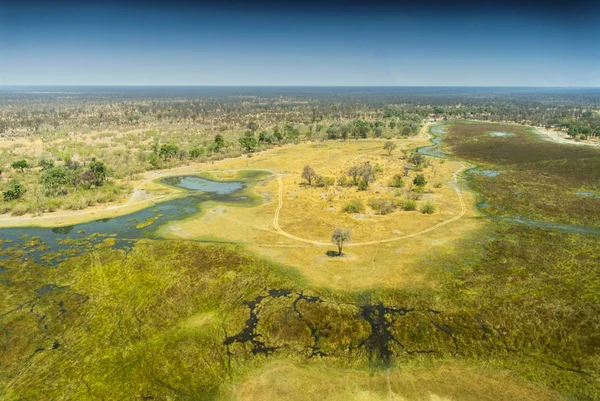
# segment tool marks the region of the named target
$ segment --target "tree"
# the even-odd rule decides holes
[[[19,199],[26,191],[25,187],[21,183],[15,179],[12,179],[7,185],[3,193],[3,197],[4,201],[9,201]]]
[[[225,142],[223,137],[221,134],[217,134],[214,139],[214,148],[215,152],[218,152],[221,148],[225,147]]]
[[[303,170],[301,177],[307,181],[309,186],[313,184],[312,183],[313,179],[317,177],[317,175],[313,168],[309,165],[306,165]]]
[[[59,192],[66,193],[64,189],[65,186],[70,185],[73,181],[73,175],[72,171],[68,168],[64,166],[59,166],[49,169],[41,174],[40,181],[44,188],[46,192],[50,194],[54,194]]]
[[[352,177],[354,186],[355,185],[359,184],[358,183],[357,179],[360,174],[360,171],[358,166],[353,166],[348,169],[347,174],[348,176]]]
[[[173,144],[165,144],[160,147],[159,154],[159,155],[165,162],[168,158],[169,159],[178,155],[179,153],[179,148],[177,145]]]
[[[418,187],[420,188],[424,187],[427,183],[427,181],[424,175],[425,174],[419,173],[421,174],[417,174],[413,180],[413,184]]]
[[[11,165],[12,168],[16,170],[18,169],[22,173],[25,171],[23,170],[30,167],[27,161],[25,160],[19,160],[14,162]]]
[[[291,139],[295,139],[298,138],[299,134],[299,130],[294,124],[287,122],[284,127],[284,131],[287,137]]]
[[[259,127],[258,123],[255,121],[250,121],[247,126],[249,130],[250,130],[254,133]]]
[[[426,159],[425,156],[418,152],[413,152],[408,159],[408,162],[416,166],[420,166],[421,164],[425,163]]]
[[[345,242],[351,242],[351,230],[343,228],[338,227],[333,230],[331,239],[333,243],[338,246],[339,256],[342,256],[343,246]]]
[[[198,147],[193,147],[189,152],[189,156],[194,159],[198,158],[200,156],[204,153],[203,149],[202,149]]]
[[[252,152],[256,146],[257,144],[256,138],[255,138],[253,133],[250,131],[246,131],[248,132],[245,132],[244,136],[240,137],[238,141],[239,141],[240,145],[247,151],[245,152]]]
[[[386,141],[388,142],[385,142],[383,149],[388,151],[388,155],[391,155],[391,153],[397,146],[396,144],[391,141]]]
[[[360,166],[359,167],[359,173],[363,182],[365,183],[366,187],[368,187],[369,183],[374,181],[374,173],[373,168],[370,163],[367,162]]]
[[[334,140],[339,138],[340,136],[340,132],[341,130],[339,125],[332,125],[328,127],[326,131],[327,137],[327,139]]]
[[[89,165],[89,171],[91,171],[96,176],[97,180],[97,184],[100,184],[105,181],[106,178],[108,174],[108,169],[104,163],[100,161],[95,161],[94,159]]]

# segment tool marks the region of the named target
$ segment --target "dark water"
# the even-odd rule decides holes
[[[246,196],[242,196],[245,185],[239,182],[220,182],[207,180],[192,176],[170,177],[163,180],[166,184],[179,186],[191,190],[186,197],[163,202],[134,213],[118,217],[98,220],[66,227],[51,228],[29,227],[0,229],[1,250],[0,261],[17,257],[23,260],[34,260],[38,262],[56,263],[84,251],[109,239],[113,239],[117,248],[131,245],[132,240],[154,236],[157,229],[162,225],[172,221],[182,220],[199,212],[201,203],[208,201],[228,203],[247,203],[252,202]]]

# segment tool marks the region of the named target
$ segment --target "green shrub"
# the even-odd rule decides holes
[[[424,187],[427,183],[427,181],[424,175],[425,174],[417,174],[413,180],[413,184],[418,187]]]
[[[3,193],[3,197],[4,201],[10,201],[18,199],[23,195],[26,191],[25,187],[17,180],[13,178],[7,185]]]
[[[368,189],[368,187],[367,183],[363,180],[361,179],[358,183],[358,190],[360,191],[364,191]]]
[[[426,214],[432,214],[434,213],[436,209],[435,205],[431,202],[428,201],[423,204],[420,209],[421,213]]]
[[[364,206],[361,200],[351,200],[343,207],[343,211],[349,213],[359,213],[363,211],[364,211]]]
[[[401,202],[401,208],[406,211],[412,211],[416,210],[417,206],[417,204],[414,200],[410,199],[406,199]]]

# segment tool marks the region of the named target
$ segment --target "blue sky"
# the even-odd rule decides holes
[[[448,86],[599,86],[600,80],[600,8],[590,3],[564,2],[517,3],[461,2],[454,7],[445,2],[429,2],[423,6],[407,6],[397,2],[347,2],[343,1],[267,2],[146,2],[144,7],[131,2],[90,4],[59,2],[51,6],[41,3],[14,2],[0,3],[0,85],[299,85]]]

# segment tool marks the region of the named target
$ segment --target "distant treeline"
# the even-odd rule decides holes
[[[462,118],[492,121],[507,121],[540,126],[562,128],[571,135],[595,136],[599,134],[600,120],[600,89],[468,88],[219,88],[147,88],[96,88],[63,87],[59,88],[20,88],[0,90],[0,135],[25,135],[32,132],[77,129],[83,127],[107,128],[176,123],[205,128],[215,131],[244,130],[249,120],[256,120],[262,127],[288,123],[308,125],[323,122],[344,124],[351,120],[374,120],[392,117],[404,118],[408,115],[417,115],[421,117]]]

